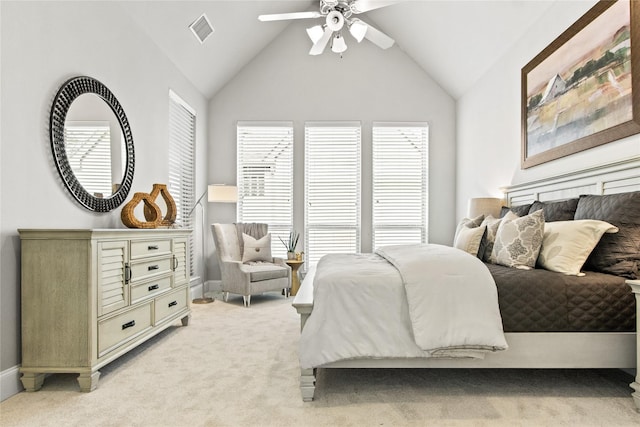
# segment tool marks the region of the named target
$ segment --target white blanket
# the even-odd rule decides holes
[[[301,368],[306,369],[341,360],[357,358],[462,357],[481,357],[484,352],[506,349],[497,300],[497,292],[491,275],[480,261],[462,251],[440,245],[412,245],[385,248],[374,254],[327,255],[320,260],[316,270],[309,273],[304,282],[313,281],[314,291],[314,308],[301,334],[299,353]]]

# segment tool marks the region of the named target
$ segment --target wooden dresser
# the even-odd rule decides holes
[[[117,229],[51,230],[45,229],[21,229],[21,288],[22,348],[21,381],[28,392],[40,389],[46,373],[77,373],[81,391],[91,391],[97,387],[100,368],[170,326],[179,318],[186,327],[190,317],[188,242],[190,230],[172,229],[139,230]]]

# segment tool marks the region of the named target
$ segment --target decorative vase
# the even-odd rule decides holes
[[[294,252],[287,252],[287,259],[290,260],[294,260],[296,259],[295,254]]]

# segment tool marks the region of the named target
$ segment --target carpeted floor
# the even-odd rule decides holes
[[[75,375],[54,375],[47,378],[41,391],[34,393],[20,393],[0,403],[0,426],[19,426],[462,426],[640,426],[640,413],[635,411],[628,384],[633,380],[630,375],[618,370],[435,370],[403,369],[319,370],[315,402],[303,403],[299,394],[297,351],[299,321],[289,299],[274,293],[252,297],[251,309],[242,308],[241,298],[231,298],[227,304],[219,300],[209,305],[192,305],[193,315],[189,327],[175,326],[104,368],[97,389],[90,393],[79,393]]]

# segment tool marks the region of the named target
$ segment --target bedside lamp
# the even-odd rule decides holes
[[[491,215],[496,218],[499,218],[502,205],[503,205],[503,199],[499,198],[490,198],[473,198],[469,199],[468,205],[467,218],[474,218],[482,214],[487,215]]]
[[[237,187],[218,184],[213,185],[208,185],[207,190],[198,199],[193,207],[190,211],[187,216],[191,216],[197,206],[200,205],[202,212],[202,293],[200,298],[196,298],[191,302],[198,304],[205,304],[213,302],[215,300],[210,297],[205,297],[205,286],[206,256],[206,250],[205,246],[206,236],[206,231],[204,213],[204,208],[201,202],[206,194],[209,203],[237,203]]]

